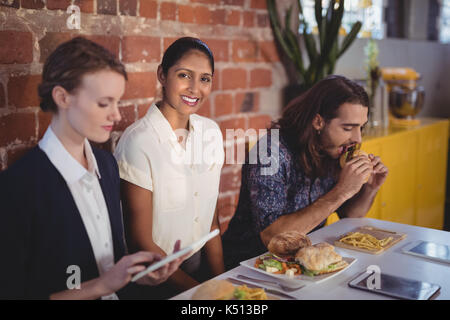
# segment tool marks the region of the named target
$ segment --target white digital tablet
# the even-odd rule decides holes
[[[381,273],[378,274],[363,272],[348,283],[350,287],[367,291],[372,293],[385,295],[401,299],[416,300],[429,300],[436,292],[440,290],[440,286],[436,284],[410,279],[400,277]],[[378,281],[373,281],[375,276],[379,276]]]
[[[172,254],[167,256],[161,260],[151,265],[145,270],[137,274],[133,277],[131,281],[135,282],[136,281],[147,274],[156,270],[178,258],[184,255],[193,250],[197,247],[202,246],[202,245],[216,236],[220,233],[219,229],[215,229],[197,241],[190,245]]]
[[[417,256],[433,260],[445,263],[450,264],[450,246],[448,245],[431,242],[427,241],[419,240],[408,244],[402,248],[402,252],[408,254]]]

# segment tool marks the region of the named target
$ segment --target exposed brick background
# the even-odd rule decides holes
[[[265,0],[85,0],[0,0],[1,21],[0,28],[0,170],[4,170],[36,144],[43,135],[51,120],[51,114],[40,111],[37,90],[43,65],[47,57],[59,44],[76,36],[82,35],[106,47],[119,57],[125,65],[129,74],[126,90],[120,105],[122,120],[116,125],[111,139],[100,147],[113,150],[121,134],[130,124],[144,116],[152,102],[161,96],[155,72],[165,49],[176,39],[183,36],[199,37],[209,45],[215,56],[215,70],[212,93],[198,113],[215,120],[223,131],[225,148],[234,151],[236,159],[237,149],[246,145],[248,141],[231,137],[227,140],[226,129],[263,129],[281,112],[281,92],[287,81],[274,43]],[[231,163],[224,166],[221,179],[218,206],[222,230],[225,230],[234,212],[238,199],[241,180],[241,165]],[[81,8],[81,30],[69,30],[66,25],[69,14],[65,11],[72,2]]]

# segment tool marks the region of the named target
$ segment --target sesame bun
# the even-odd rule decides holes
[[[297,231],[293,230],[291,231],[287,231],[279,234],[273,237],[270,241],[268,245],[268,250],[272,253],[278,256],[283,257],[291,256],[295,255],[298,250],[303,247],[312,245],[310,239],[305,235]]]
[[[220,280],[212,279],[202,283],[194,293],[192,297],[193,300],[228,300],[232,298],[234,293],[235,288],[233,284],[225,280]]]

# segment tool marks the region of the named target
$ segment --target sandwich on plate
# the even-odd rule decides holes
[[[300,248],[311,245],[310,239],[305,235],[297,231],[292,230],[281,233],[273,237],[268,244],[269,253],[262,256],[256,259],[254,267],[258,268],[270,273],[279,274],[285,274],[289,276],[295,276],[301,274],[300,266],[295,261],[295,254]]]
[[[268,244],[268,248],[269,252],[287,260],[294,260],[296,254],[299,249],[303,247],[310,246],[311,242],[309,238],[305,235],[295,230],[291,230],[279,234],[273,237]]]
[[[348,263],[342,259],[342,257],[334,251],[334,246],[327,243],[317,243],[317,244],[299,249],[295,256],[295,260],[300,266],[302,270],[302,273],[308,276],[315,276],[334,272],[338,271],[347,267]]]

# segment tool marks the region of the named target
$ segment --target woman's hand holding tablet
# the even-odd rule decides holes
[[[137,274],[133,277],[131,281],[135,282],[136,281],[144,276],[149,273],[159,269],[164,266],[177,259],[181,258],[180,264],[188,254],[197,247],[202,245],[216,236],[220,233],[219,229],[215,229],[197,241],[190,245],[178,251],[175,249],[174,253],[155,263],[151,265],[145,270]],[[177,269],[179,265],[178,263]]]

